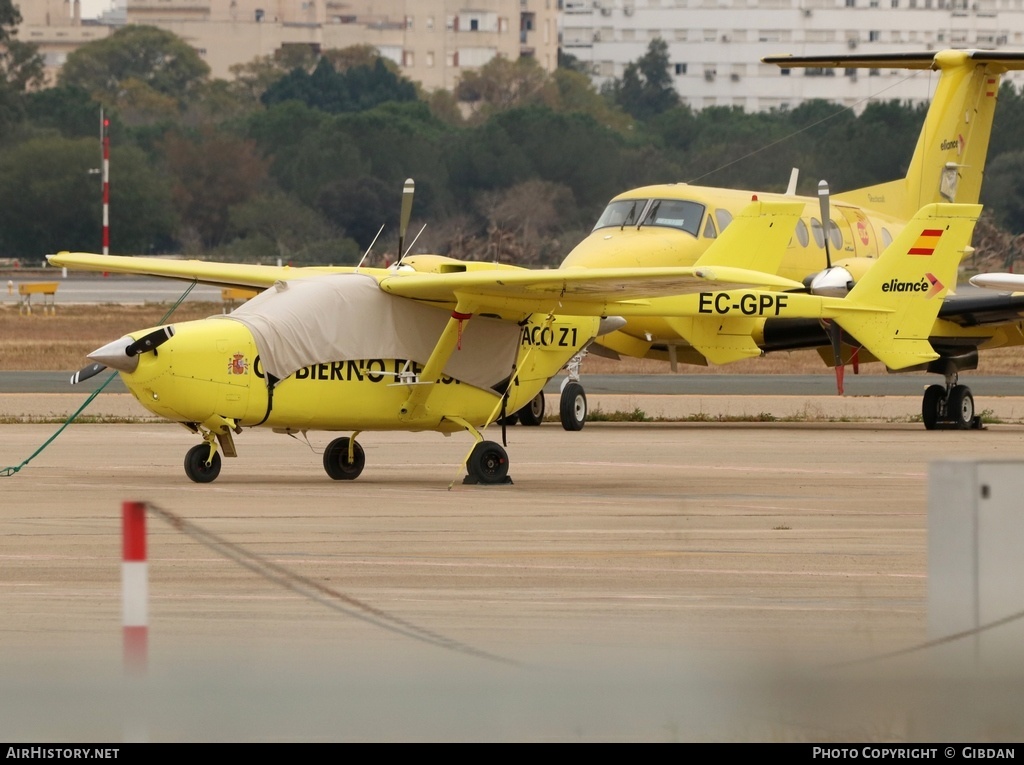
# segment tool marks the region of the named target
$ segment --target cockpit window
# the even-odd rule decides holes
[[[715,219],[718,225],[719,232],[726,230],[725,229],[731,222],[733,218],[732,214],[727,210],[718,208],[720,209],[715,209]]]
[[[705,209],[704,205],[691,201],[656,199],[638,199],[612,201],[605,209],[594,228],[621,227],[630,225],[643,226],[655,226],[676,228],[697,236]]]
[[[595,226],[594,230],[607,227],[620,227],[628,225],[636,225],[639,221],[639,216],[647,205],[648,199],[638,199],[634,200],[626,200],[614,201],[608,204]]]
[[[703,236],[707,239],[713,239],[717,238],[717,234],[713,220],[713,218],[710,214],[707,218],[704,228]]]
[[[647,225],[677,228],[696,236],[705,210],[704,205],[689,201],[673,200],[654,200],[642,224]]]

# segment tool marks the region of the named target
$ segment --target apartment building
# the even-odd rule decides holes
[[[20,41],[37,44],[43,56],[48,77],[51,82],[71,51],[85,44],[106,37],[112,28],[108,23],[100,23],[95,20],[83,20],[80,0],[14,0],[22,17],[17,36]]]
[[[882,53],[957,48],[1024,49],[1024,0],[563,0],[562,49],[590,66],[598,83],[621,76],[627,64],[643,56],[653,38],[667,41],[676,90],[695,109],[716,105],[741,107],[748,111],[793,107],[807,99],[824,98],[858,109],[868,97],[927,102],[936,79],[932,73],[882,69],[781,69],[759,63],[762,56],[779,54],[834,55],[840,52]]]
[[[21,39],[39,43],[51,69],[59,68],[70,49],[108,34],[111,29],[122,23],[151,25],[171,31],[193,46],[210,66],[213,77],[229,79],[231,66],[272,54],[286,44],[303,44],[319,51],[370,43],[401,67],[403,74],[428,90],[454,88],[465,70],[478,68],[500,54],[512,60],[529,55],[550,72],[557,66],[558,36],[558,0],[119,0],[123,13],[108,14],[95,21],[82,21],[78,0],[34,0],[23,2]]]

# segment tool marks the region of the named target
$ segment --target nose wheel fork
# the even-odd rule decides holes
[[[184,470],[189,479],[197,483],[210,483],[218,477],[221,469],[221,452],[227,457],[237,457],[237,452],[234,444],[232,432],[242,432],[236,421],[221,417],[216,424],[216,431],[195,423],[186,424],[187,428],[193,432],[202,435],[203,442],[189,449],[184,459]]]
[[[203,443],[194,446],[185,454],[184,467],[187,477],[197,483],[208,483],[213,481],[218,477],[221,467],[221,458],[216,446],[216,441],[212,434],[208,434]]]

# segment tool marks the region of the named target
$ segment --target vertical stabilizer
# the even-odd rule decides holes
[[[937,53],[882,54],[841,56],[769,57],[763,61],[789,67],[820,67],[914,69],[931,69],[939,72],[938,82],[911,160],[904,178],[835,195],[834,199],[909,221],[925,205],[936,203],[976,204],[979,200],[1001,77],[1008,70],[1024,69],[1024,53],[993,51],[945,50]]]

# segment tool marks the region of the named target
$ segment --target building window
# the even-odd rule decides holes
[[[675,63],[675,73],[678,77],[678,75],[685,75],[687,72],[687,63]]]
[[[255,22],[260,22],[264,19],[265,13],[263,9],[257,8],[254,12],[254,16]]]
[[[868,38],[870,42],[877,42],[880,40],[881,34],[879,30],[870,30]]]

